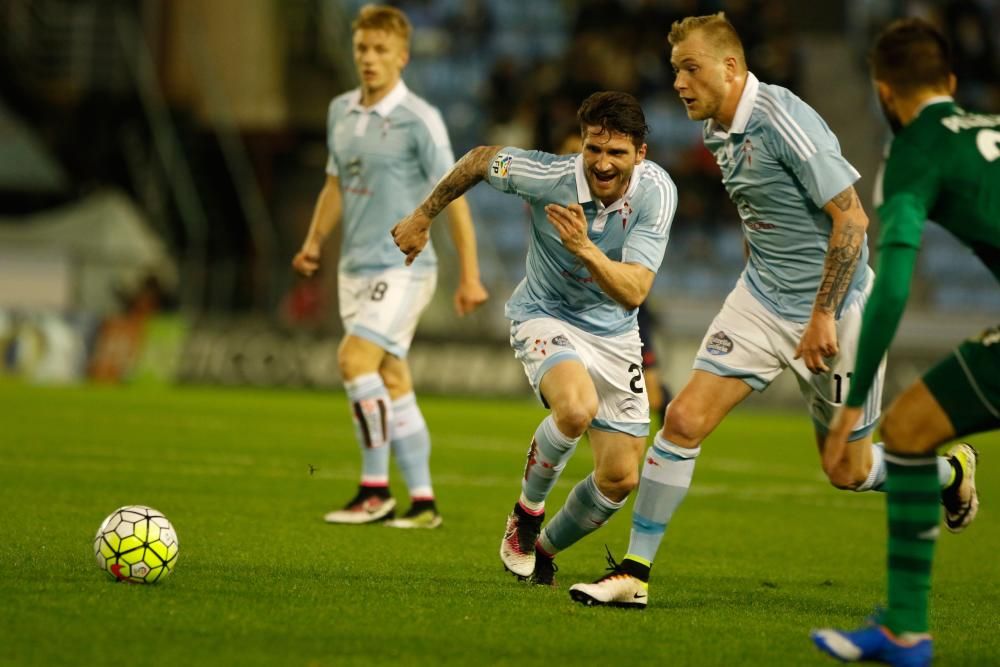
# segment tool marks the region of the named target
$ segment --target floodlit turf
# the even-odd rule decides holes
[[[816,654],[806,634],[811,627],[828,624],[854,626],[883,598],[884,506],[882,495],[835,492],[821,478],[807,418],[739,411],[709,439],[697,467],[693,488],[670,528],[652,577],[650,607],[644,612],[585,608],[570,602],[568,586],[603,573],[605,542],[620,557],[627,546],[630,506],[603,529],[559,557],[558,590],[532,588],[504,574],[497,553],[505,517],[515,499],[529,436],[544,413],[531,402],[423,397],[422,405],[433,433],[435,485],[446,524],[439,531],[405,532],[380,526],[335,527],[322,524],[321,514],[344,503],[355,491],[358,460],[342,395],[225,389],[39,388],[5,382],[0,393],[0,665],[371,665],[375,664],[807,665],[836,664]],[[1000,529],[1000,436],[974,438],[982,454],[979,478],[984,503],[977,522],[962,536],[941,536],[932,613],[939,666],[1000,664]],[[177,528],[181,551],[176,571],[161,585],[141,586],[114,583],[96,567],[91,540],[103,517],[124,504],[147,504],[164,512]],[[549,502],[553,511],[590,467],[590,450],[582,445]],[[392,484],[405,509],[405,490],[397,474]]]

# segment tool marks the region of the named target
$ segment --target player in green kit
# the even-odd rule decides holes
[[[928,218],[942,225],[973,251],[1000,280],[1000,116],[966,112],[951,99],[957,82],[950,68],[948,43],[931,25],[919,19],[907,19],[891,23],[877,39],[870,59],[879,98],[895,135],[885,167],[879,211],[882,223],[878,274],[865,314],[850,392],[829,433],[824,453],[832,461],[846,454],[847,436],[859,413],[878,364],[892,340],[904,310],[925,223]],[[933,645],[928,630],[928,601],[932,563],[940,516],[935,449],[961,436],[1000,428],[1000,327],[966,341],[906,390],[889,408],[881,425],[887,461],[888,545],[888,607],[870,624],[854,633],[825,629],[811,633],[819,648],[842,661],[871,661],[894,665],[930,665]],[[967,474],[956,503],[944,505],[948,529],[959,530],[973,519],[979,506],[974,481]],[[959,444],[955,455],[966,457],[967,470],[974,471],[977,454],[969,445]]]

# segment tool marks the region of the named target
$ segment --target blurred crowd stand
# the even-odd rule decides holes
[[[319,342],[339,336],[336,297],[336,243],[328,243],[321,275],[307,283],[292,276],[288,263],[301,241],[325,173],[327,105],[332,97],[357,85],[351,58],[350,22],[363,0],[76,0],[0,0],[0,119],[5,149],[0,154],[0,259],[0,270],[46,262],[10,245],[11,231],[40,227],[39,217],[73,209],[102,196],[128,202],[134,224],[141,226],[175,267],[173,280],[147,270],[128,299],[117,296],[115,312],[90,307],[75,287],[60,307],[0,298],[0,344],[12,345],[11,327],[30,309],[90,313],[93,319],[173,316],[182,326],[155,327],[183,340],[178,372],[191,380],[212,376],[254,383],[295,376],[300,383],[326,386],[331,376],[318,376],[302,355],[319,358]],[[859,190],[869,196],[881,146],[890,138],[870,89],[864,55],[875,32],[893,17],[920,13],[944,27],[954,46],[961,102],[984,112],[1000,112],[997,42],[1000,4],[983,0],[855,0],[804,7],[778,0],[399,0],[415,27],[406,84],[442,110],[457,157],[478,144],[498,144],[557,151],[562,138],[575,129],[575,112],[582,98],[598,89],[626,90],[640,98],[650,123],[649,157],[669,169],[681,198],[665,260],[650,302],[666,318],[660,348],[686,351],[677,341],[697,338],[743,267],[742,233],[712,156],[702,147],[700,124],[688,120],[674,92],[666,36],[674,19],[725,10],[744,40],[750,68],[764,81],[789,87],[822,113],[863,175]],[[450,349],[466,364],[479,357],[466,346],[488,341],[505,352],[503,301],[523,275],[528,215],[522,203],[483,186],[470,191],[484,278],[494,297],[480,313],[459,322],[452,313],[449,295],[456,280],[450,242],[436,243],[442,260],[439,293],[420,326],[428,357]],[[956,316],[996,311],[1000,303],[991,278],[943,233],[930,225],[917,283],[918,305]],[[65,231],[64,245],[103,238],[95,225]],[[78,263],[63,264],[69,283],[85,284]]]

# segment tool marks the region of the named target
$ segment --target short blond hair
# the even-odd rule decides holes
[[[736,57],[739,65],[745,69],[746,65],[745,55],[741,39],[734,27],[726,17],[723,11],[714,14],[701,16],[690,16],[673,23],[668,38],[669,43],[673,46],[688,38],[693,32],[702,31],[714,47],[725,53]]]
[[[385,5],[365,4],[359,11],[358,15],[352,23],[352,33],[361,30],[380,30],[400,36],[406,44],[409,44],[412,27],[405,13],[394,7]]]

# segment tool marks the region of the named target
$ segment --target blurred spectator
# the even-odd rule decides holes
[[[957,95],[963,104],[988,111],[998,111],[998,75],[994,36],[990,29],[995,29],[986,7],[972,0],[959,0],[948,3],[943,12],[943,27],[952,49],[953,69],[960,82]]]

